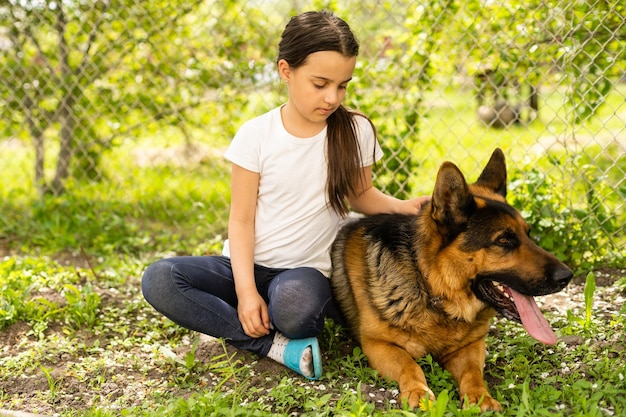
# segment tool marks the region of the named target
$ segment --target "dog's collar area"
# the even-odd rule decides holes
[[[441,314],[443,314],[450,315],[445,311],[444,304],[444,298],[440,296],[431,296],[429,301],[429,305],[431,309]]]
[[[437,313],[445,315],[451,319],[455,320],[458,322],[466,322],[466,320],[460,317],[455,316],[451,314],[445,310],[444,301],[446,301],[445,297],[438,296],[430,296],[429,301],[429,308]]]
[[[443,307],[443,301],[441,297],[437,296],[434,296],[430,298],[430,302],[431,306],[435,309],[442,309]]]

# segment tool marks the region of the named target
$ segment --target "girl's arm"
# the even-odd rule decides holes
[[[266,304],[256,288],[254,273],[255,216],[259,182],[259,174],[245,169],[232,163],[231,196],[231,203],[228,234],[230,249],[231,262],[238,301],[238,314],[245,333],[252,337],[260,337],[269,333],[270,323]]]
[[[417,214],[423,204],[430,200],[430,196],[421,196],[413,199],[403,200],[385,194],[373,186],[372,179],[372,167],[368,166],[361,169],[361,180],[358,185],[356,193],[348,198],[350,204],[353,209],[363,214],[370,215],[386,213],[409,214]]]

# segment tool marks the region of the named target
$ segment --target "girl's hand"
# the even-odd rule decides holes
[[[414,215],[419,213],[422,208],[423,208],[430,202],[431,198],[430,196],[422,196],[414,198],[405,200],[397,200],[396,209],[397,213]]]
[[[407,200],[416,210],[418,212],[429,202],[430,202],[431,198],[430,196],[422,196]]]
[[[270,323],[267,305],[258,292],[254,291],[249,291],[251,292],[243,296],[238,295],[238,316],[244,331],[249,337],[257,338],[269,334],[270,327]]]

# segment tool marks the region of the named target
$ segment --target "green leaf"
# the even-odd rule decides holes
[[[585,310],[585,328],[589,328],[591,321],[592,310],[594,293],[595,293],[595,276],[592,271],[587,274],[584,290]]]

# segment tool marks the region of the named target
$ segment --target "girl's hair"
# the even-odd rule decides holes
[[[336,51],[347,57],[353,57],[358,55],[359,43],[346,22],[327,11],[310,11],[291,18],[284,30],[280,41],[277,62],[284,59],[292,69],[304,65],[308,56],[313,53],[323,51]],[[340,215],[345,216],[349,211],[347,197],[356,192],[358,183],[362,180],[360,176],[361,170],[361,153],[354,119],[355,115],[365,116],[342,105],[327,119],[327,153],[328,165],[327,194],[330,205]],[[376,132],[372,123],[372,129]]]

